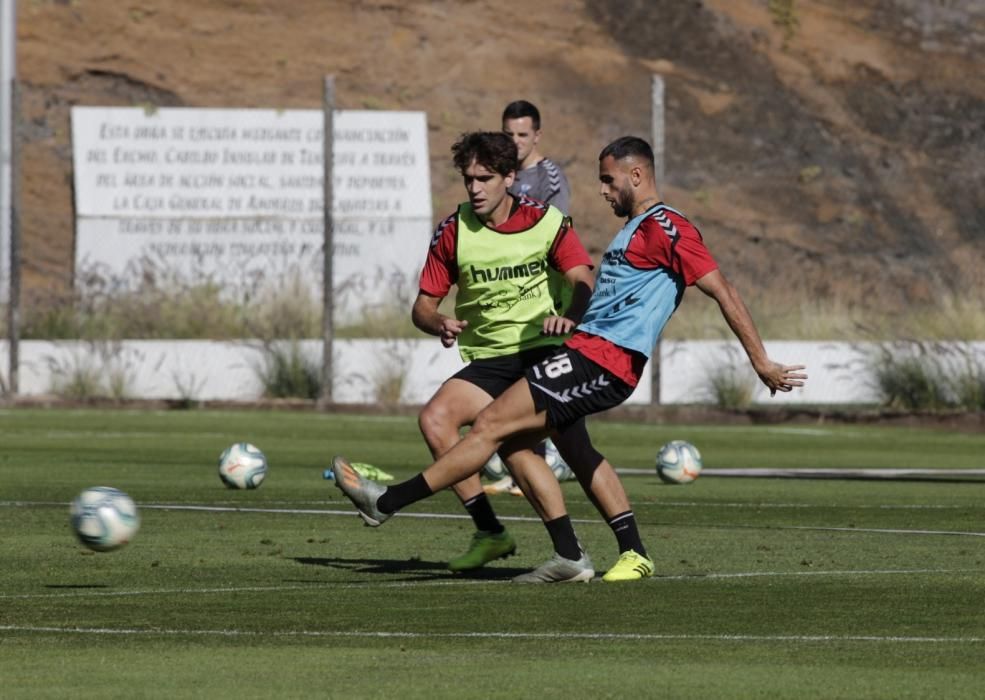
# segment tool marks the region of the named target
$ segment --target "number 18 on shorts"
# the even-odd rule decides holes
[[[559,352],[530,367],[526,374],[536,409],[547,412],[549,426],[562,431],[582,417],[609,409],[622,403],[632,394],[633,388],[575,350],[563,346]]]

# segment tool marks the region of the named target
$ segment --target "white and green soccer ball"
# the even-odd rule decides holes
[[[89,549],[99,552],[107,552],[121,548],[132,540],[139,528],[139,516],[134,501],[123,491],[110,487],[98,486],[85,489],[70,504],[70,520],[72,529],[81,543]]]
[[[661,480],[669,484],[683,484],[692,482],[700,475],[703,465],[700,453],[694,445],[684,440],[672,440],[660,448],[656,460],[656,471]]]
[[[552,440],[549,438],[543,443],[544,458],[550,468],[559,482],[574,480],[576,477],[569,465],[564,460]]]
[[[509,475],[508,469],[503,461],[497,453],[493,453],[481,470],[481,474],[492,481],[498,481]]]
[[[218,466],[218,473],[221,480],[229,489],[257,489],[265,478],[268,470],[267,460],[263,452],[251,443],[245,442],[238,442],[225,449],[219,457]]]
[[[538,450],[559,481],[566,481],[575,479],[574,473],[561,456],[553,441],[548,439],[539,446]],[[493,481],[498,481],[509,475],[508,469],[498,454],[494,453],[481,470],[482,475]]]

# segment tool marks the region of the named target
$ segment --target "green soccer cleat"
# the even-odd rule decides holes
[[[367,479],[375,481],[390,481],[394,480],[394,476],[371,464],[358,462],[350,462],[350,466],[360,475]]]
[[[602,578],[604,582],[617,582],[639,580],[653,575],[655,568],[654,563],[644,556],[639,554],[632,549],[622,553],[616,563]]]
[[[448,562],[448,569],[455,572],[467,571],[477,569],[494,560],[508,557],[514,554],[516,550],[516,544],[514,539],[507,530],[495,534],[484,531],[476,531],[473,536],[469,548],[466,553]]]
[[[590,582],[596,573],[588,554],[583,551],[580,560],[570,560],[556,553],[553,557],[532,571],[517,576],[512,579],[514,583],[551,583],[574,582]]]
[[[346,459],[340,456],[333,457],[332,469],[336,485],[350,500],[356,508],[360,516],[368,526],[376,527],[386,520],[390,518],[392,514],[384,513],[377,508],[377,501],[387,488],[361,476]]]

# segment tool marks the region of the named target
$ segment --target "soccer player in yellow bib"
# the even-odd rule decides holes
[[[457,346],[467,366],[446,381],[425,406],[419,417],[420,430],[436,459],[459,442],[461,428],[472,423],[480,411],[524,375],[529,368],[553,354],[581,317],[594,286],[592,263],[570,221],[559,209],[529,198],[510,194],[518,161],[515,143],[504,133],[484,132],[464,134],[452,148],[454,164],[461,174],[469,200],[439,224],[432,239],[412,313],[414,324],[423,331],[439,337],[445,347]],[[591,579],[595,568],[578,541],[566,509],[559,484],[542,457],[532,449],[541,441],[519,437],[505,443],[499,451],[522,491],[542,519],[554,545],[555,557],[525,577],[544,582]],[[590,497],[612,525],[621,551],[633,551],[648,563],[625,492],[610,464],[592,447],[582,421],[567,433],[556,445]],[[497,518],[476,473],[452,487],[477,526],[468,551],[448,563],[453,571],[471,570],[516,551],[516,541]],[[439,304],[457,286],[455,317],[440,313]]]

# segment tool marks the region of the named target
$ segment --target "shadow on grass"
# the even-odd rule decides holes
[[[529,570],[525,568],[507,567],[484,567],[470,572],[454,573],[447,570],[447,563],[443,561],[426,561],[418,559],[397,560],[387,559],[372,559],[366,558],[354,559],[319,557],[297,557],[293,560],[304,565],[328,567],[361,573],[384,574],[419,574],[415,576],[406,577],[405,580],[465,579],[486,580],[506,580]]]

